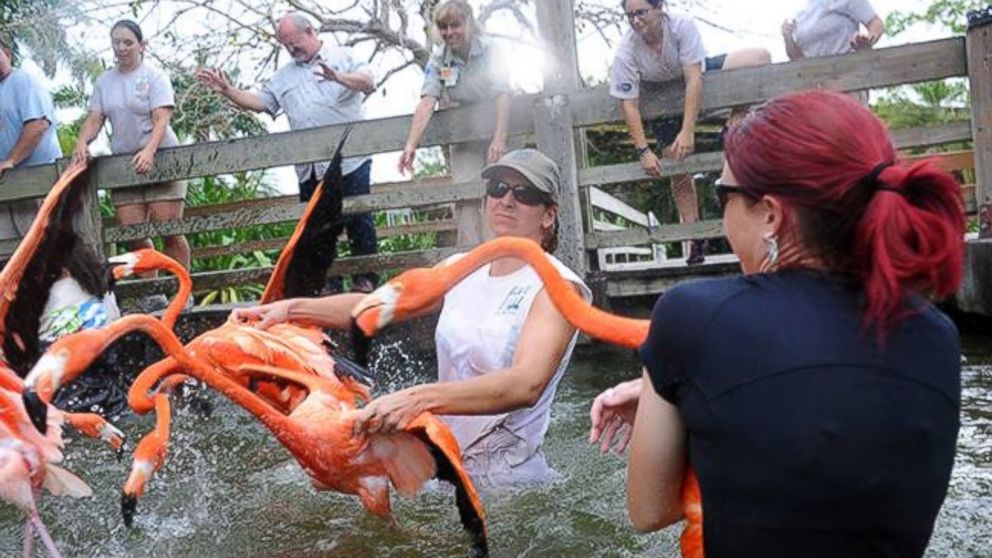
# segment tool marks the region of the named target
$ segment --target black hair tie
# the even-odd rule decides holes
[[[891,161],[883,161],[877,165],[862,178],[861,182],[873,187],[875,191],[886,191],[900,194],[904,193],[902,189],[886,185],[880,182],[879,179],[880,174],[887,168],[895,164]]]

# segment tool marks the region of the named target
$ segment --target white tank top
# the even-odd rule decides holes
[[[446,294],[435,334],[439,381],[459,381],[511,367],[516,345],[532,304],[545,285],[529,265],[504,276],[490,276],[490,265],[486,265],[467,277]],[[476,481],[484,485],[506,485],[543,481],[552,475],[540,451],[550,419],[550,407],[559,382],[566,368],[577,338],[577,333],[572,339],[550,383],[534,406],[496,415],[450,415],[442,417],[450,426],[461,447],[466,468]],[[591,292],[580,277],[553,256],[546,255],[565,279],[577,285],[586,301],[591,301]],[[449,264],[464,255],[457,254],[448,259]]]

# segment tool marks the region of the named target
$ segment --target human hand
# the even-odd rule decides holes
[[[694,132],[690,130],[682,130],[677,136],[675,140],[666,150],[666,154],[678,160],[681,160],[694,152]]]
[[[405,428],[418,416],[424,412],[422,401],[416,394],[417,387],[402,390],[376,398],[359,410],[353,423],[353,432],[354,436],[377,434],[388,434]]]
[[[795,31],[795,20],[790,20],[786,19],[783,23],[781,27],[781,32],[784,37],[789,40],[793,40]]]
[[[415,159],[416,147],[405,147],[399,160],[398,167],[400,174],[404,175],[408,172],[412,174],[413,172],[413,164]]]
[[[14,162],[8,159],[0,161],[0,177],[7,171],[14,168]]]
[[[317,63],[320,69],[321,70],[313,72],[315,75],[329,81],[335,82],[339,82],[338,74],[335,69],[322,60],[318,60]]]
[[[631,438],[632,430],[642,387],[642,379],[629,380],[606,390],[597,396],[592,405],[590,411],[591,426],[589,440],[590,446],[599,443],[601,453],[607,453],[612,445],[616,454],[622,454]]]
[[[875,40],[873,37],[867,34],[858,32],[860,33],[855,33],[850,42],[850,46],[856,51],[872,48]]]
[[[136,153],[133,158],[132,162],[135,172],[140,175],[143,175],[153,168],[154,162],[155,151],[145,148]]]
[[[71,160],[72,164],[83,164],[87,162],[90,156],[87,143],[83,141],[78,141],[73,151]]]
[[[254,327],[258,329],[266,329],[273,325],[289,321],[292,300],[282,300],[272,303],[251,307],[234,309],[229,316],[228,321],[243,324],[254,322]]]
[[[660,177],[662,169],[660,160],[653,151],[647,150],[640,157],[640,163],[644,171],[649,175],[655,177]]]
[[[226,96],[231,86],[229,81],[221,70],[205,68],[197,71],[195,76],[199,83],[211,90],[222,95]]]
[[[488,163],[496,163],[506,152],[506,136],[494,136],[489,146],[488,155]]]

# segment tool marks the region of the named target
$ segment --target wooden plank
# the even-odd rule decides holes
[[[585,234],[585,246],[587,250],[655,243],[675,242],[703,238],[717,238],[723,236],[722,223],[718,220],[708,220],[689,224],[663,225],[657,227],[629,229],[618,232],[594,232]]]
[[[903,149],[928,147],[971,140],[971,128],[969,122],[960,122],[931,127],[921,127],[896,130],[892,132],[893,141],[898,148]],[[612,165],[604,165],[580,170],[579,181],[582,186],[603,185],[627,182],[645,182],[658,180],[646,175],[637,162]],[[718,171],[722,168],[723,158],[722,152],[706,152],[692,155],[681,161],[663,159],[662,177]]]
[[[762,67],[704,73],[704,111],[760,102],[773,96],[803,89],[823,88],[841,91],[851,91],[962,76],[967,73],[963,37],[951,38],[880,49],[873,49],[837,56],[806,58],[799,61],[775,64]],[[584,90],[576,95],[572,102],[573,117],[577,126],[587,126],[623,120],[618,101],[610,102],[606,85]],[[655,88],[650,86],[641,97],[641,113],[646,118],[667,114],[680,114],[683,108],[684,86],[676,82]]]
[[[968,14],[969,28],[966,35],[968,73],[971,104],[971,120],[975,163],[976,185],[975,198],[979,211],[979,239],[992,238],[992,19],[984,12],[973,12]]]
[[[610,298],[619,298],[641,296],[657,296],[683,282],[697,279],[701,277],[728,276],[736,275],[740,273],[739,263],[704,263],[700,265],[675,268],[668,268],[661,270],[652,270],[648,272],[608,272],[608,280],[607,293]]]
[[[590,187],[588,191],[588,195],[594,208],[600,209],[608,213],[619,216],[631,223],[646,227],[650,225],[647,215],[619,199],[595,187]]]
[[[465,251],[467,248],[452,247],[420,251],[402,252],[345,258],[335,261],[331,275],[349,275],[365,271],[377,271],[432,266],[454,253]],[[271,275],[272,267],[196,273],[192,275],[195,291],[198,292],[231,286],[255,283],[264,284]],[[178,287],[175,280],[172,276],[148,280],[137,280],[118,282],[116,290],[121,297],[131,297],[148,294],[173,292]]]
[[[306,206],[300,203],[283,205],[257,204],[239,202],[238,209],[224,213],[202,215],[188,218],[157,223],[147,223],[125,227],[117,226],[108,228],[105,232],[105,242],[118,242],[141,238],[182,234],[298,220]],[[400,208],[430,206],[460,200],[478,199],[480,195],[479,182],[468,182],[449,186],[386,191],[381,193],[350,197],[344,200],[344,214],[350,214]]]
[[[705,74],[704,109],[709,110],[760,101],[776,94],[813,87],[853,90],[961,76],[966,74],[964,38],[952,38],[882,49],[876,49],[835,57],[819,57],[765,67],[713,72]],[[245,171],[328,159],[346,125],[338,125],[297,131],[163,149],[157,156],[155,169],[146,176],[136,176],[130,163],[131,155],[100,157],[93,162],[99,174],[101,188],[116,188],[162,181]],[[491,136],[492,119],[480,117],[479,110],[491,110],[486,107],[466,106],[437,112],[420,144],[424,146],[484,140]],[[347,157],[402,149],[411,116],[357,122],[345,150]],[[570,101],[570,109],[575,125],[584,126],[622,120],[617,103],[611,102],[605,86],[583,90]],[[0,201],[29,198],[42,195],[55,180],[55,169],[47,166],[13,171],[0,180]],[[646,117],[681,112],[683,92],[681,84],[673,84],[657,93],[643,96],[642,114]],[[529,134],[534,132],[532,110],[536,96],[521,96],[514,99],[510,130],[513,135]]]
[[[270,239],[252,241],[222,246],[214,246],[197,248],[193,250],[192,258],[207,258],[225,255],[281,249],[289,237],[279,237]],[[376,230],[378,238],[385,238],[402,235],[455,230],[456,226],[454,219],[442,219],[418,223],[414,223],[380,228]]]

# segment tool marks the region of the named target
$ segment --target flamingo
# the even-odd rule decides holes
[[[443,298],[444,294],[461,280],[483,265],[497,259],[509,257],[520,259],[532,266],[544,283],[552,301],[565,318],[578,329],[594,337],[613,344],[637,349],[648,336],[650,321],[622,317],[597,309],[583,300],[569,282],[565,280],[546,257],[542,248],[528,238],[500,237],[483,243],[458,260],[430,268],[417,268],[405,271],[362,299],[352,311],[352,336],[358,362],[365,364],[370,338],[390,324],[424,311]],[[702,503],[697,477],[690,467],[686,472],[681,493],[686,524],[680,538],[681,554],[687,558],[703,558],[702,523]]]
[[[83,163],[70,166],[58,179],[43,202],[30,228],[0,273],[0,383],[0,387],[19,394],[23,392],[23,384],[21,380],[40,355],[38,336],[40,313],[51,287],[61,274],[62,266],[78,239],[72,227],[72,216],[76,211],[87,182],[87,165]],[[126,439],[122,432],[96,413],[66,413],[62,414],[65,423],[85,436],[101,440],[109,444],[120,459]],[[36,427],[43,427],[46,423],[42,416]]]
[[[62,460],[62,447],[61,428],[63,415],[56,410],[48,414],[49,425],[48,434],[43,436],[32,426],[23,406],[18,392],[0,387],[0,498],[12,504],[27,515],[24,538],[24,557],[31,557],[32,529],[42,541],[50,556],[58,558],[60,554],[37,509],[36,500],[43,487],[53,494],[80,497],[90,496],[92,492],[86,483],[70,472],[56,465]]]
[[[488,551],[483,509],[469,478],[463,472],[457,444],[444,424],[427,415],[412,423],[409,434],[392,438],[352,439],[348,429],[353,419],[346,411],[369,399],[367,371],[349,361],[328,355],[329,339],[319,328],[281,323],[263,331],[244,323],[229,322],[192,340],[182,351],[168,350],[169,357],[142,372],[131,387],[128,403],[141,415],[157,408],[156,430],[141,442],[121,503],[125,522],[129,524],[143,487],[164,459],[168,435],[167,394],[177,373],[188,372],[219,390],[267,424],[315,481],[315,486],[358,495],[367,509],[379,515],[389,516],[388,477],[402,494],[413,493],[431,475],[456,484],[456,499],[463,523],[472,535],[474,552],[482,556]],[[336,248],[322,244],[322,227],[342,228],[340,153],[343,137],[330,166],[281,255],[261,301],[269,302],[282,297],[315,294],[323,283],[324,269],[316,270],[312,254]],[[97,333],[80,332],[53,345],[28,377],[32,402],[36,405],[48,400],[59,386],[73,380],[84,365],[65,366],[70,354],[81,355],[79,363],[91,362],[105,345],[85,342]],[[144,321],[143,330],[163,336],[169,325]],[[178,264],[171,269],[181,277],[186,272]],[[116,323],[100,331],[119,331]],[[34,406],[28,409],[42,414],[45,408]],[[405,462],[416,466],[412,471],[401,467]],[[118,262],[127,265],[137,260],[123,258]],[[231,396],[233,386],[238,386],[237,398]],[[153,386],[163,378],[172,383]],[[323,456],[317,462],[310,454]]]
[[[429,413],[422,414],[404,431],[387,435],[355,436],[352,432],[358,402],[368,399],[368,389],[347,373],[334,378],[257,363],[241,363],[236,370],[239,375],[275,378],[291,383],[306,391],[307,395],[288,414],[252,391],[234,377],[209,365],[182,345],[173,332],[155,318],[145,315],[129,315],[101,329],[85,330],[56,341],[31,372],[31,377],[39,377],[40,397],[50,392],[50,378],[71,378],[82,372],[115,340],[132,331],[145,332],[186,372],[222,394],[260,420],[287,449],[310,477],[314,488],[356,495],[369,512],[388,518],[391,514],[389,491],[390,482],[402,495],[413,495],[430,477],[445,480],[455,485],[457,503],[463,525],[470,535],[474,555],[487,556],[488,546],[484,514],[475,488],[462,466],[457,442],[446,425]],[[129,400],[137,408],[147,408],[163,404],[161,388],[152,399],[148,397],[148,388],[163,378],[173,378],[175,373],[172,367],[158,366],[143,371],[132,387]]]

